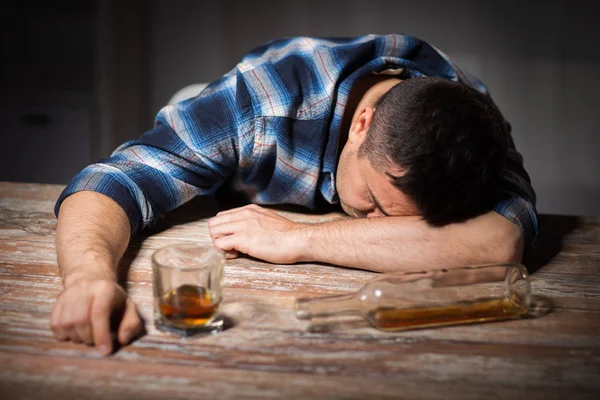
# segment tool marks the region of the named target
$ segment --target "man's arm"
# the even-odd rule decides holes
[[[251,113],[237,85],[236,75],[235,70],[217,81],[195,98],[173,105],[166,106],[158,113],[155,126],[139,138],[123,144],[107,158],[87,167],[74,178],[61,194],[54,209],[58,217],[57,242],[58,263],[64,277],[65,291],[57,298],[50,325],[58,338],[94,344],[103,355],[111,352],[109,315],[124,308],[125,313],[118,332],[118,338],[121,343],[129,342],[139,331],[141,325],[133,303],[114,279],[117,266],[131,235],[155,223],[157,219],[198,195],[210,195],[237,170],[238,162],[238,135],[243,132],[252,144]]]
[[[390,272],[419,269],[428,269],[477,264],[521,261],[523,249],[523,237],[519,226],[493,211],[465,222],[452,224],[442,227],[432,227],[417,217],[390,217],[337,220],[319,224],[306,224],[293,222],[267,209],[253,205],[220,213],[209,221],[210,234],[216,246],[227,251],[238,251],[273,263],[322,262],[380,272]]]
[[[124,290],[116,283],[116,268],[128,244],[130,235],[130,223],[123,209],[109,197],[99,193],[88,191],[82,191],[69,196],[61,205],[58,222],[56,240],[58,261],[65,289],[57,299],[52,312],[51,321],[51,328],[59,339],[83,342],[89,345],[95,344],[100,354],[107,355],[112,352],[112,342],[110,334],[110,322],[113,311],[119,309],[125,310],[118,331],[118,339],[121,344],[126,344],[141,332],[142,325],[134,304],[127,296]]]
[[[539,232],[538,226],[536,205],[536,195],[531,183],[530,178],[524,167],[522,155],[517,150],[510,132],[511,128],[509,123],[507,163],[503,173],[502,184],[503,198],[496,203],[493,210],[502,215],[510,221],[513,221],[518,224],[523,234],[525,251],[529,250],[536,243]]]
[[[520,261],[522,252],[522,235],[518,226],[493,211],[465,222],[452,224],[441,227],[432,227],[418,217],[385,217],[337,221],[308,228],[307,234],[309,238],[305,252],[309,257],[309,261],[321,261],[381,272],[392,272],[413,269],[432,269],[490,263],[499,263]]]

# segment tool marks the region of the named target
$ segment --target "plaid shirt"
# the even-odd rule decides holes
[[[303,37],[275,40],[253,50],[231,71],[211,84],[194,98],[163,108],[157,115],[155,127],[137,139],[123,144],[109,157],[86,168],[75,177],[59,197],[55,210],[57,216],[61,202],[72,193],[84,190],[100,192],[114,199],[127,213],[134,233],[153,222],[156,218],[197,196],[213,194],[225,181],[231,182],[234,188],[246,194],[251,202],[262,204],[293,204],[313,208],[319,201],[338,202],[335,183],[341,122],[349,92],[358,77],[371,73],[398,73],[404,78],[423,76],[438,76],[465,83],[486,94],[486,88],[478,79],[458,67],[445,55],[430,45],[412,36],[391,34],[384,36],[371,35],[355,38],[322,39]],[[495,206],[495,210],[521,227],[527,249],[538,233],[534,194],[520,156],[511,140],[505,187],[506,197]]]

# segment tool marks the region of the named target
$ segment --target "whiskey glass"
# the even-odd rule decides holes
[[[225,260],[224,252],[210,245],[190,244],[183,243],[168,245],[154,252],[152,256],[154,303],[154,314],[155,324],[158,329],[185,337],[201,334],[213,334],[219,332],[223,329],[223,320],[219,315],[219,307],[222,297],[222,288],[221,284]]]

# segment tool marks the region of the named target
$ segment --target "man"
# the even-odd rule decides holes
[[[125,345],[139,333],[141,325],[135,306],[115,280],[115,271],[131,235],[197,195],[210,195],[226,183],[256,204],[293,204],[313,208],[338,202],[352,218],[312,225],[293,222],[256,205],[221,212],[208,222],[213,243],[233,258],[240,252],[274,263],[322,262],[383,272],[411,269],[484,263],[518,261],[537,235],[535,196],[509,134],[509,126],[478,80],[460,70],[447,57],[423,41],[406,35],[369,36],[345,39],[296,38],[273,41],[250,52],[233,70],[207,87],[198,97],[161,109],[154,129],[117,149],[110,158],[90,166],[76,176],[57,201],[57,253],[65,289],[56,302],[50,322],[56,337],[95,345],[102,355],[112,352],[109,323],[111,312],[124,306],[117,339]]]

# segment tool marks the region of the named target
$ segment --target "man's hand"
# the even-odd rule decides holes
[[[413,270],[429,270],[435,268],[494,263],[520,262],[523,249],[523,239],[519,226],[495,212],[490,212],[464,222],[447,225],[443,227],[431,227],[419,217],[391,217],[346,219],[317,224],[305,224],[293,222],[259,206],[252,205],[219,213],[209,221],[209,230],[215,246],[227,251],[229,258],[236,256],[238,251],[273,263],[321,262],[386,273]]]
[[[136,307],[116,281],[117,266],[129,242],[130,224],[124,211],[116,202],[103,194],[83,190],[70,196],[61,204],[57,227],[56,240],[58,264],[64,280],[65,289],[56,300],[51,318],[51,329],[59,339],[85,343],[89,345],[95,344],[100,354],[107,355],[113,351],[111,336],[111,317],[115,314],[124,312],[118,331],[118,339],[121,344],[126,344],[141,332],[141,321],[136,311]]]
[[[123,312],[118,331],[117,337],[120,344],[124,345],[130,342],[141,333],[142,324],[134,303],[117,283],[111,280],[81,279],[67,287],[57,299],[52,312],[51,321],[51,328],[57,338],[95,346],[101,355],[108,355],[113,352],[111,334],[111,317],[118,312]]]
[[[215,246],[227,252],[227,257],[232,258],[236,256],[238,251],[266,261],[282,264],[294,263],[302,260],[303,248],[307,241],[306,230],[307,224],[294,222],[281,216],[274,212],[255,205],[250,205],[221,212],[209,221],[209,231]]]

